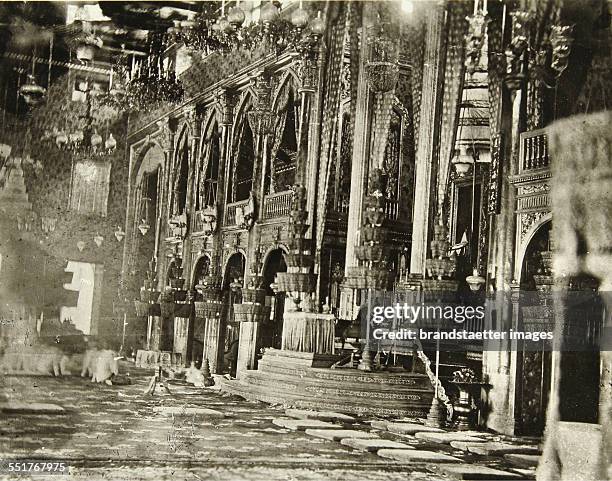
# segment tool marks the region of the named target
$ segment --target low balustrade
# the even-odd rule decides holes
[[[226,206],[224,221],[224,226],[231,226],[236,225],[236,212],[238,208],[242,208],[244,210],[248,203],[248,199],[246,200],[242,200],[237,202],[229,203]]]
[[[520,134],[520,173],[524,173],[535,170],[546,168],[549,166],[549,160],[547,136],[545,129],[533,130],[535,131],[524,132]]]
[[[399,216],[399,203],[397,200],[393,200],[387,199],[385,202],[385,218],[389,220],[397,220]],[[347,215],[349,211],[350,199],[347,195],[346,197],[339,198],[335,204],[335,212],[339,214]]]
[[[290,190],[278,192],[273,194],[269,194],[264,197],[262,216],[264,220],[289,216],[291,209],[293,198],[293,191]]]
[[[398,220],[399,204],[397,200],[387,199],[385,202],[385,215],[386,219],[391,220]]]

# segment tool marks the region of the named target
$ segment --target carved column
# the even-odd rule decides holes
[[[514,326],[514,307],[507,296],[508,291],[515,282],[514,275],[516,228],[515,214],[516,204],[516,187],[510,183],[510,177],[518,173],[520,145],[520,133],[524,131],[526,115],[524,104],[526,69],[526,49],[528,41],[529,12],[512,12],[512,38],[505,53],[507,60],[507,67],[503,83],[509,94],[503,97],[501,117],[501,135],[504,140],[503,146],[504,150],[499,156],[503,176],[499,182],[499,214],[492,216],[491,241],[490,252],[493,252],[494,279],[493,284],[496,293],[490,300],[495,312],[497,323],[497,329],[508,329]],[[514,410],[517,372],[516,355],[510,343],[505,343],[495,352],[487,351],[485,369],[492,387],[489,393],[489,403],[493,406],[486,425],[491,429],[513,435],[516,429],[516,414]]]
[[[161,130],[160,143],[164,151],[164,160],[163,173],[162,190],[159,194],[164,201],[161,202],[161,207],[158,213],[158,219],[156,231],[156,236],[157,246],[155,255],[157,259],[157,270],[158,290],[163,290],[165,278],[165,263],[160,261],[162,240],[167,232],[167,220],[171,212],[172,190],[172,177],[175,137],[175,126],[167,120],[160,125]]]
[[[187,118],[190,125],[192,134],[190,140],[188,177],[185,212],[187,215],[187,226],[192,226],[192,218],[195,214],[194,205],[198,187],[195,181],[196,177],[196,171],[200,153],[199,148],[200,147],[202,116],[196,107],[195,107],[187,113]],[[192,361],[192,350],[195,315],[193,304],[195,300],[195,292],[192,285],[184,286],[188,290],[187,294],[186,303],[189,307],[182,311],[189,316],[183,323],[175,323],[176,326],[182,328],[183,332],[177,334],[179,338],[185,339],[186,343],[183,354],[183,359],[186,365]],[[192,256],[192,238],[190,234],[184,239],[183,252],[183,256],[184,268],[183,277],[189,281],[191,278],[191,271],[193,267],[191,262]]]
[[[195,215],[194,205],[198,187],[196,184],[196,171],[200,152],[199,152],[201,133],[202,116],[194,107],[187,115],[188,121],[191,126],[191,143],[189,151],[189,160],[188,177],[185,212],[188,217],[187,225],[191,227],[192,216]],[[190,235],[185,238],[183,250],[183,258],[186,262],[184,274],[184,279],[190,279],[192,266],[190,260],[192,258],[191,253],[192,240]],[[187,286],[188,289],[193,286]]]
[[[308,217],[307,222],[310,226],[307,235],[313,239],[318,160],[318,155],[320,139],[320,112],[317,107],[320,102],[320,87],[321,47],[317,37],[309,37],[300,47],[297,65],[300,76],[300,86],[299,91],[301,98],[301,103],[298,142],[298,159],[300,163],[296,183],[303,185],[307,188],[308,199],[307,204]]]
[[[234,91],[227,89],[223,89],[217,93],[216,98],[221,116],[220,122],[221,128],[219,174],[219,179],[220,185],[218,185],[217,194],[218,217],[217,226],[221,226],[225,217],[225,208],[227,201],[228,190],[230,187],[230,182],[229,175],[231,171],[233,130],[234,110],[238,97]],[[215,254],[220,259],[221,242],[216,242]]]
[[[268,136],[273,132],[275,115],[271,109],[271,102],[272,80],[270,72],[263,70],[254,77],[252,81],[256,94],[256,98],[255,105],[247,114],[249,125],[255,137],[255,156],[253,168],[252,187],[252,191],[256,201],[257,206],[261,209],[265,192],[264,185],[265,174],[268,161]]]
[[[270,316],[270,307],[265,306],[265,291],[262,287],[263,278],[260,274],[262,266],[262,252],[258,247],[251,257],[249,276],[245,286],[242,290],[242,302],[234,305],[234,312],[235,320],[240,322],[240,331],[237,364],[236,377],[238,378],[247,370],[255,368],[260,334],[260,324],[268,320]]]
[[[363,205],[363,197],[367,190],[368,166],[368,160],[369,150],[368,146],[371,118],[370,95],[366,72],[366,63],[368,58],[367,45],[367,31],[372,22],[371,15],[372,5],[366,3],[363,7],[363,16],[361,36],[361,55],[359,69],[356,105],[353,153],[352,157],[350,202],[349,206],[345,270],[350,266],[356,266],[358,262],[355,253],[357,231],[361,228]]]
[[[125,222],[125,230],[126,234],[124,242],[120,287],[120,296],[122,301],[132,301],[126,297],[131,294],[129,291],[132,277],[130,273],[132,269],[134,258],[136,242],[136,236],[137,229],[133,217],[138,208],[137,202],[138,194],[138,187],[135,183],[137,173],[136,168],[137,161],[141,155],[142,151],[142,145],[134,144],[130,146],[130,175],[128,183],[128,198]]]
[[[355,251],[359,244],[358,232],[362,225],[362,216],[364,208],[364,197],[367,192],[367,181],[369,173],[369,143],[372,119],[370,92],[367,79],[366,65],[369,57],[369,52],[367,31],[373,24],[374,5],[370,2],[364,2],[363,7],[361,33],[360,44],[361,42],[356,98],[354,99],[355,107],[354,129],[351,168],[350,195],[348,217],[345,268],[345,278],[351,268],[357,267],[359,263]],[[354,319],[356,315],[356,303],[352,289],[342,289],[340,303],[340,318]]]
[[[432,183],[440,135],[439,127],[440,121],[444,63],[445,6],[441,1],[427,17],[426,23],[425,46],[418,143],[416,153],[416,173],[411,261],[410,272],[414,274],[424,274],[428,243],[428,235],[430,228],[432,193]]]

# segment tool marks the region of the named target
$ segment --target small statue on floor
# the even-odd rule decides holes
[[[187,383],[192,384],[196,387],[204,387],[204,376],[202,372],[195,367],[195,363],[192,361],[190,367],[186,371],[185,376],[185,380]]]

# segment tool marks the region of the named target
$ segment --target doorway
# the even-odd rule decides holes
[[[263,282],[262,286],[266,291],[266,305],[270,307],[270,319],[262,325],[260,344],[259,348],[273,348],[280,349],[282,344],[283,319],[285,300],[285,292],[275,292],[272,287],[274,284],[277,272],[287,272],[287,266],[284,257],[284,253],[281,248],[277,248],[269,252],[264,264],[263,273]]]
[[[222,324],[220,328],[221,336],[220,343],[223,347],[223,363],[221,372],[228,373],[235,378],[236,373],[240,328],[240,323],[234,320],[234,304],[238,304],[242,302],[242,289],[243,285],[246,260],[244,255],[240,252],[236,252],[229,257],[224,274],[222,287],[223,303],[224,307],[221,317]]]

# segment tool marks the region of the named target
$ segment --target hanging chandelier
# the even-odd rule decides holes
[[[178,103],[183,100],[184,90],[182,84],[176,77],[175,71],[170,67],[169,60],[163,58],[166,42],[166,35],[159,32],[151,34],[149,42],[149,54],[146,60],[146,65],[138,64],[127,83],[127,94],[132,104],[137,107],[143,107],[164,102],[173,103]]]
[[[79,126],[72,130],[68,128],[68,120],[64,130],[57,130],[46,134],[45,138],[53,140],[58,149],[72,153],[76,155],[90,157],[111,154],[117,148],[117,142],[109,128],[107,123],[105,136],[101,135],[98,129],[94,124],[94,119],[92,115],[92,102],[101,94],[93,86],[88,77],[84,84],[83,93],[85,97],[85,114],[80,117]],[[93,61],[95,54],[101,47],[101,40],[89,32],[89,28],[84,28],[84,33],[75,40],[76,44],[77,56],[83,63],[89,63]]]
[[[45,88],[37,84],[35,74],[35,69],[36,49],[34,49],[32,53],[32,60],[31,73],[27,77],[27,82],[19,88],[19,95],[21,96],[28,107],[33,107],[37,105],[45,98],[46,92]]]
[[[152,32],[149,36],[149,52],[146,58],[137,60],[132,56],[131,62],[123,47],[121,55],[117,56],[112,67],[108,91],[100,96],[99,102],[103,105],[109,106],[119,111],[149,109],[161,103],[179,104],[184,98],[184,89],[181,82],[177,77],[171,61],[163,55],[168,43],[169,35],[159,32]]]
[[[20,87],[19,92],[25,103],[29,106],[33,106],[37,105],[44,99],[46,92],[45,88],[37,84],[34,75],[30,74],[26,83]]]
[[[82,156],[101,156],[110,154],[114,152],[117,146],[117,142],[112,133],[108,131],[108,124],[104,136],[100,133],[98,129],[94,124],[94,120],[92,116],[92,89],[88,86],[84,92],[86,96],[86,113],[81,117],[84,121],[84,126],[71,131],[65,130],[56,131],[54,140],[57,147],[61,150]]]
[[[395,30],[390,23],[382,23],[373,27],[368,38],[370,57],[365,66],[365,70],[368,84],[373,92],[380,93],[388,92],[395,88],[399,77],[399,47]]]
[[[279,2],[269,1],[261,7],[259,21],[245,25],[246,16],[239,3],[225,11],[225,1],[222,1],[221,14],[214,22],[206,18],[203,13],[197,14],[193,20],[177,22],[169,30],[172,39],[178,43],[182,43],[190,50],[201,52],[206,55],[215,52],[226,54],[239,49],[253,50],[262,46],[269,50],[274,50],[277,54],[289,48],[295,48],[302,40],[306,29],[311,36],[320,37],[325,32],[325,23],[320,13],[314,18],[310,19],[310,14],[304,9],[302,0],[290,18],[282,17]]]
[[[72,38],[68,42],[70,47],[74,50],[76,58],[83,64],[86,65],[90,64],[94,59],[96,55],[103,46],[103,40],[95,33],[95,24],[88,21],[81,21],[80,23],[81,27],[79,32]]]

